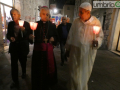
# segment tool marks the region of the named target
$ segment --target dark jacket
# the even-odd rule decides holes
[[[27,55],[29,52],[29,43],[28,38],[31,28],[30,30],[30,26],[29,23],[25,21],[23,27],[25,27],[25,31],[23,32],[23,36],[22,38],[21,31],[22,30],[19,30],[18,35],[18,37],[16,41],[14,42],[11,41],[10,38],[13,37],[15,38],[14,31],[15,22],[13,21],[11,21],[11,23],[10,21],[8,25],[7,38],[10,42],[9,49],[9,53],[18,53],[19,52],[25,55]]]
[[[62,41],[63,30],[62,29],[63,24],[60,24],[57,28],[58,33],[59,37],[59,41]],[[67,31],[69,34],[69,31],[71,27],[71,23],[67,23],[66,25],[67,27]],[[66,41],[66,40],[65,39],[65,41]]]

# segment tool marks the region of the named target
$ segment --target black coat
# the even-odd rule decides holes
[[[31,28],[30,30],[30,26],[29,23],[25,21],[23,27],[25,27],[25,31],[23,32],[23,36],[22,38],[21,31],[22,30],[19,30],[18,35],[18,39],[14,42],[11,41],[10,38],[13,37],[15,38],[14,31],[15,22],[13,21],[11,21],[11,23],[10,21],[8,25],[7,38],[10,42],[9,49],[9,53],[15,53],[19,52],[25,55],[27,55],[29,52],[29,43],[28,38]]]
[[[63,33],[62,28],[63,24],[60,24],[57,28],[58,33],[59,37],[59,41],[62,41],[62,37]],[[71,23],[67,23],[67,25],[66,23],[68,34],[71,27]],[[66,41],[66,40],[65,39],[65,41]]]

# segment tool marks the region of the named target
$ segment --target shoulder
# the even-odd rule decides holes
[[[60,27],[64,24],[60,24],[60,25],[57,26]]]
[[[15,23],[13,22],[15,21],[11,21],[7,24],[11,24],[10,25]]]
[[[71,23],[67,23],[67,25],[71,26]]]
[[[55,26],[55,24],[49,21],[48,23],[51,25]]]
[[[75,18],[72,24],[72,26],[78,25],[80,22],[81,24],[80,19],[78,16],[77,18]]]
[[[25,24],[29,24],[29,22],[25,21],[24,22]]]
[[[41,21],[36,21],[36,23],[39,23],[43,21]]]
[[[76,20],[73,21],[73,23],[77,23],[80,22],[80,18],[78,17],[74,19]]]
[[[100,21],[94,16],[92,16],[93,20],[93,24],[95,24],[99,26],[100,25],[101,25]]]
[[[56,28],[56,25],[53,23],[49,21],[50,22],[48,22],[50,27],[52,27]]]

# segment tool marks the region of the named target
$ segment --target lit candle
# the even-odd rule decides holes
[[[34,37],[34,30],[36,30],[38,23],[30,22],[30,26],[33,31],[33,35]],[[33,37],[33,42],[34,42],[34,38]]]
[[[96,34],[98,34],[100,30],[100,27],[98,26],[93,26],[93,32],[95,35],[95,41],[96,39]]]
[[[19,20],[19,26],[23,27],[24,21],[23,20]],[[21,30],[21,34],[23,38],[23,32]]]

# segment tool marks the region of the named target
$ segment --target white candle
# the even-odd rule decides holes
[[[96,34],[98,34],[100,30],[100,27],[98,26],[93,26],[93,32],[95,35],[95,41],[96,39]]]
[[[30,26],[33,31],[33,35],[34,37],[34,30],[36,30],[38,23],[30,22]],[[33,37],[33,42],[34,42],[34,38]]]
[[[23,20],[19,20],[19,26],[23,27],[24,21]],[[23,32],[21,30],[21,34],[23,38]]]

